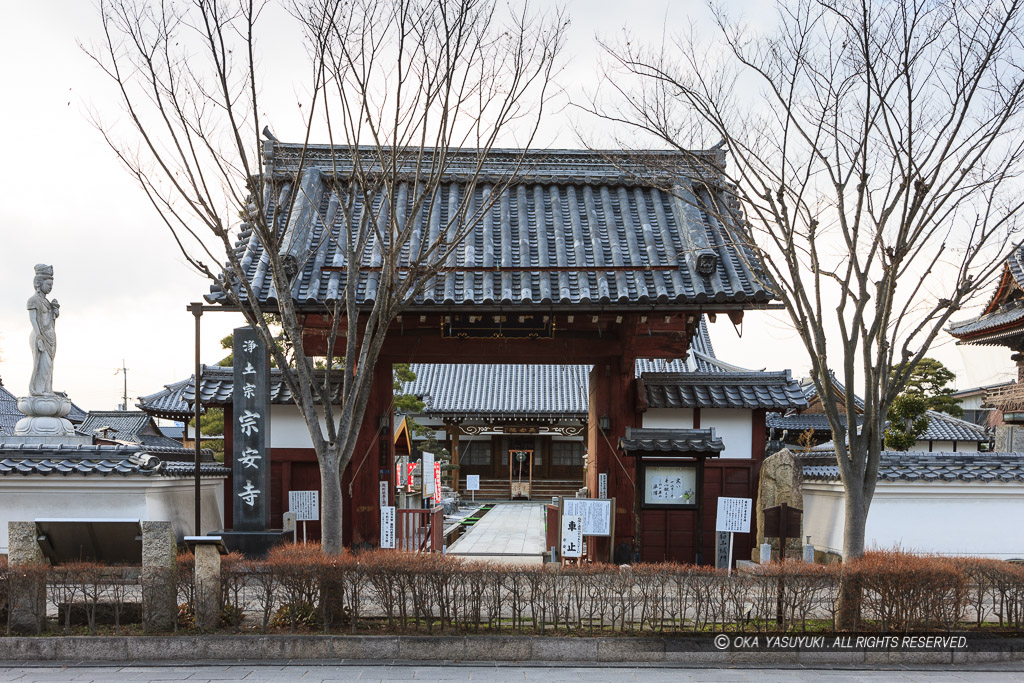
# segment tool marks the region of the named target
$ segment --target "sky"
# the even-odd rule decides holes
[[[54,385],[86,410],[113,410],[122,402],[123,376],[117,370],[126,365],[129,408],[141,396],[159,391],[164,385],[192,374],[194,319],[185,307],[208,292],[208,281],[190,269],[143,193],[125,171],[90,120],[90,111],[115,124],[121,115],[116,92],[79,45],[95,44],[100,34],[99,12],[93,3],[79,0],[7,3],[0,29],[0,93],[0,128],[6,160],[0,170],[0,380],[14,395],[26,395],[31,365],[26,301],[32,294],[33,265],[46,262],[55,268],[53,296],[61,303]],[[659,41],[664,33],[707,15],[702,3],[677,0],[570,0],[564,83],[569,97],[579,99],[596,84],[599,53],[594,34],[615,38],[626,27],[634,40]],[[791,370],[795,376],[806,375],[809,362],[782,313],[748,312],[740,335],[724,315],[711,328],[712,340],[721,359],[746,367]],[[302,55],[294,35],[273,30],[261,39],[262,56],[273,74],[263,86],[270,106],[265,118],[280,140],[297,140],[302,130],[293,95],[301,89]],[[959,347],[944,333],[931,353],[957,374],[958,389],[1011,379],[1016,374],[1007,350]],[[592,140],[620,133],[567,107],[546,117],[537,147],[581,148],[578,130]],[[224,355],[219,340],[242,322],[238,316],[221,313],[202,317],[202,361],[213,364]],[[737,3],[739,9],[758,19],[759,3]],[[976,314],[976,309],[963,312],[960,319]]]

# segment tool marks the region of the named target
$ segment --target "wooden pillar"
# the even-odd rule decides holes
[[[353,456],[342,480],[343,494],[346,504],[345,543],[353,545],[368,544],[375,547],[379,542],[380,521],[379,502],[379,482],[389,470],[394,451],[392,397],[393,390],[392,359],[380,358],[374,370],[372,384]]]
[[[605,561],[618,545],[624,543],[635,549],[634,536],[635,529],[634,506],[636,483],[636,469],[634,459],[618,451],[618,440],[625,435],[626,428],[638,425],[638,418],[634,408],[634,361],[629,358],[613,358],[594,366],[590,374],[589,392],[587,477],[586,482],[592,498],[597,495],[598,473],[608,473],[608,497],[616,499],[614,539],[597,539],[589,553],[594,561]],[[607,429],[602,429],[602,422],[607,422]]]

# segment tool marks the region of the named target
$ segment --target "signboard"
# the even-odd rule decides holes
[[[245,531],[261,531],[269,528],[270,515],[269,494],[269,433],[270,359],[266,346],[254,328],[247,326],[233,329],[233,442],[232,459],[233,481],[233,529]]]
[[[434,467],[434,454],[422,452],[421,467],[422,493],[424,498],[435,496],[434,483],[434,479],[432,475]]]
[[[612,501],[607,499],[586,499],[564,498],[563,517],[580,517],[582,521],[581,534],[589,536],[611,536]]]
[[[466,491],[475,491],[479,490],[480,480],[480,475],[466,475]]]
[[[441,462],[435,462],[433,469],[435,500],[439,500],[442,498],[441,475]]]
[[[408,475],[408,460],[407,456],[398,456],[396,459],[396,486],[399,488],[406,486]]]
[[[561,557],[566,558],[578,558],[582,556],[583,540],[583,518],[579,516],[563,515],[562,519],[561,540]]]
[[[380,481],[379,486],[379,501],[380,507],[386,507],[389,502],[389,485],[387,481]]]
[[[716,534],[716,556],[715,567],[718,569],[724,569],[729,568],[730,562],[730,543],[731,533],[719,531]]]
[[[751,517],[752,499],[746,498],[739,498],[719,497],[716,518],[716,531],[739,533],[749,533]]]
[[[396,508],[393,506],[382,506],[380,510],[380,548],[395,548],[395,512]]]
[[[608,498],[608,477],[607,473],[598,473],[598,498],[603,499]]]
[[[313,490],[311,491],[289,491],[289,510],[296,513],[296,517],[297,521],[315,521],[319,520],[319,491]]]

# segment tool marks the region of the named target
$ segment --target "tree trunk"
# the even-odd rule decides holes
[[[847,631],[856,630],[859,623],[861,599],[861,584],[856,575],[849,570],[849,563],[861,557],[864,551],[866,523],[868,510],[868,505],[861,486],[854,482],[845,489],[845,516],[843,554],[844,569],[841,580],[837,608],[837,629]]]
[[[322,551],[327,554],[340,554],[343,550],[343,499],[341,485],[341,471],[336,458],[333,454],[328,454],[318,460],[319,464],[321,484],[321,518]]]

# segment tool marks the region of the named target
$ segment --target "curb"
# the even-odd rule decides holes
[[[1024,638],[993,639],[985,642],[986,650],[885,651],[864,649],[839,651],[801,650],[771,651],[716,650],[708,638],[632,637],[444,636],[183,635],[179,636],[122,636],[0,637],[0,662],[53,661],[98,662],[145,662],[215,660],[273,661],[292,660],[390,660],[468,662],[556,662],[647,663],[715,665],[742,664],[795,664],[828,665],[969,664],[1024,660]]]

